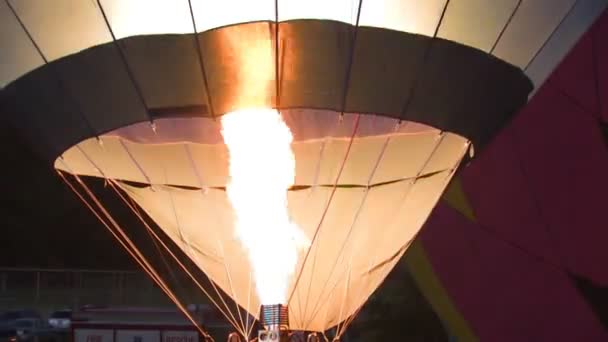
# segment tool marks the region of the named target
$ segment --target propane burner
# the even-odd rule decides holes
[[[258,340],[261,342],[283,342],[288,340],[289,321],[288,316],[288,307],[281,304],[277,304],[273,305],[261,305],[260,320],[263,330],[258,331]]]

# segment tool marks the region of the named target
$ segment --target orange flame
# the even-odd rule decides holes
[[[291,148],[292,136],[291,132],[276,110],[270,109],[252,109],[232,112],[222,117],[222,133],[229,152],[230,160],[229,170],[231,179],[227,187],[227,192],[235,213],[236,233],[247,250],[253,271],[258,295],[262,304],[285,304],[290,278],[293,273],[298,260],[299,249],[308,246],[308,240],[298,226],[289,219],[287,198],[288,188],[293,185],[295,177],[295,158]]]

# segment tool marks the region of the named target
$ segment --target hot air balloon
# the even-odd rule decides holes
[[[201,271],[242,309],[263,323],[260,340],[282,340],[287,330],[320,333],[338,325],[337,338],[412,243],[455,172],[485,146],[518,109],[564,54],[579,32],[563,19],[578,6],[571,0],[550,1],[400,0],[364,1],[225,0],[157,1],[78,0],[42,1],[4,1],[0,6],[2,110],[11,114],[10,121],[66,181],[166,293],[180,305],[167,286],[128,238],[85,182],[90,177],[104,178],[133,211],[143,210]],[[250,329],[233,314],[231,321],[247,339]],[[560,28],[568,33],[559,42],[553,39]]]

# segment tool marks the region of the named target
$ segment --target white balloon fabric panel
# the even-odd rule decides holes
[[[294,294],[289,304],[292,329],[322,331],[339,323],[351,315],[362,305],[381,282],[407,248],[423,224],[453,174],[450,169],[425,178],[403,181],[371,188],[338,188],[322,224],[320,218],[333,188],[321,187],[290,191],[288,195],[289,212],[292,218],[310,238],[318,228],[320,232],[311,247],[310,255],[294,290],[296,275],[292,277],[291,290]],[[258,315],[259,303],[255,294],[255,288],[245,250],[235,235],[232,209],[224,190],[211,189],[206,192],[163,186],[140,188],[122,183],[122,187],[155,221],[180,248],[224,291],[254,316]],[[300,256],[297,270],[302,270],[303,251]]]

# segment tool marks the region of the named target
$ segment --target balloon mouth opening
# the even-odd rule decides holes
[[[249,252],[235,235],[236,224],[234,207],[227,190],[234,180],[230,171],[229,150],[222,132],[222,122],[230,117],[228,113],[215,119],[203,117],[169,117],[155,120],[156,132],[147,121],[125,126],[73,145],[55,164],[58,171],[79,176],[98,177],[110,180],[154,220],[173,242],[180,243],[187,256],[250,314],[250,319],[259,318],[258,329],[269,330],[262,324],[261,305],[281,304],[284,311],[290,310],[290,322],[275,332],[286,331],[290,336],[325,331],[335,326],[357,310],[390,264],[386,262],[402,249],[423,219],[457,166],[469,143],[465,137],[424,124],[378,115],[301,108],[288,110],[256,109],[266,115],[258,117],[252,112],[238,117],[237,134],[232,136],[243,149],[235,151],[238,155],[255,160],[244,168],[247,181],[257,170],[261,176],[243,184],[261,189],[242,199],[248,208],[259,205],[265,208],[275,202],[257,203],[268,195],[270,187],[278,187],[276,174],[280,168],[267,167],[259,171],[260,159],[279,155],[271,152],[280,147],[281,156],[292,150],[295,163],[293,186],[281,188],[281,208],[286,207],[292,224],[287,232],[298,226],[306,235],[287,234],[283,228],[279,234],[254,234],[253,239],[263,238],[266,243],[252,247],[256,253],[275,255],[294,250],[292,243],[308,236],[312,244],[323,205],[333,191],[337,194],[333,206],[349,211],[358,222],[354,225],[337,210],[329,210],[326,220],[340,234],[352,233],[342,253],[345,262],[337,261],[314,273],[321,279],[334,275],[324,288],[320,279],[315,294],[303,304],[294,299],[307,295],[307,283],[312,281],[311,262],[305,263],[306,248],[298,252],[296,267],[290,269],[288,282],[284,284],[283,272],[277,270],[287,259],[260,262],[269,269],[259,274],[262,281],[256,281],[252,262],[243,263]],[[282,134],[287,134],[286,128],[276,123],[282,119],[293,135],[291,144],[272,144],[269,131],[261,123],[268,121]],[[370,258],[358,258],[357,249],[370,241],[387,246]],[[359,288],[361,295],[341,305],[341,296],[332,296],[333,288]],[[393,238],[385,239],[367,230],[378,222],[384,222]],[[329,243],[316,244],[312,251],[321,255],[335,253]],[[372,275],[369,284],[347,276],[352,270]],[[271,215],[272,220],[255,226],[270,230],[283,226],[276,223],[276,215]],[[260,299],[258,285],[271,287],[268,298]],[[253,214],[256,219],[270,210],[254,211],[247,209],[243,221]],[[264,142],[266,147],[249,153],[249,149]],[[278,277],[281,281],[279,290],[271,286]],[[220,229],[211,229],[216,223],[215,216],[221,221]],[[308,303],[312,309],[309,313],[300,313]],[[219,262],[226,266],[216,271],[213,267]],[[408,229],[404,230],[398,221],[404,221]],[[343,163],[345,168],[338,178],[338,172]],[[267,243],[270,239],[288,242]],[[352,151],[346,152],[352,140]],[[334,232],[324,228],[320,233]],[[248,238],[250,230],[242,230]],[[363,214],[356,215],[358,206]],[[329,241],[321,235],[320,241]],[[312,207],[308,203],[320,203]]]
[[[225,142],[221,133],[220,120],[207,117],[197,117],[181,116],[174,114],[151,121],[134,122],[105,132],[97,136],[84,138],[69,146],[54,159],[53,164],[55,169],[77,175],[105,178],[112,178],[142,187],[163,184],[191,189],[226,188],[228,176],[201,180],[208,184],[201,184],[200,176],[178,179],[173,179],[171,174],[163,178],[164,173],[148,172],[148,157],[140,155],[147,149],[160,149],[171,146],[186,145],[187,162],[184,167],[188,166],[203,169],[203,164],[198,166],[194,149],[198,146],[215,146],[220,153]],[[411,135],[434,134],[443,131],[435,126],[413,120],[405,120],[373,113],[355,113],[313,108],[280,109],[280,115],[284,117],[287,125],[293,133],[293,145],[311,145],[333,139],[337,141],[350,139],[355,118],[361,115],[361,123],[354,139],[379,138],[391,135]],[[296,190],[312,186],[311,182],[297,179],[294,185]],[[120,161],[134,165],[135,169],[127,167],[118,169],[116,164]],[[114,161],[104,158],[104,154],[119,156]],[[450,131],[450,134],[471,141],[464,136]],[[214,165],[225,161],[213,159]],[[320,180],[318,184],[327,185]],[[357,182],[352,185],[363,185]],[[266,109],[273,111],[277,109]]]

